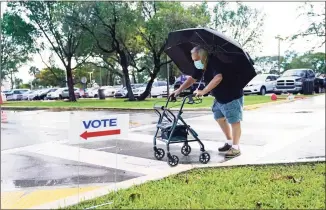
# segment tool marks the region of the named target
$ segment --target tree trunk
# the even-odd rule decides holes
[[[133,81],[135,85],[137,82],[137,80],[134,69],[132,72]]]
[[[112,84],[110,80],[109,81],[110,72],[107,70],[105,77],[105,84],[106,86],[110,85],[111,87]]]
[[[139,96],[138,100],[144,100],[149,96],[151,92],[152,84],[153,84],[156,77],[160,70],[160,68],[161,67],[158,66],[154,67],[153,75],[152,73],[149,81],[144,92]]]
[[[121,65],[124,76],[124,79],[126,84],[126,88],[128,92],[128,97],[129,101],[135,101],[135,99],[134,95],[132,91],[129,75],[128,67],[128,63],[127,58],[124,52],[123,51],[119,51],[121,52],[118,52],[120,57],[120,65]]]
[[[74,102],[76,102],[76,99],[74,91],[74,84],[72,74],[71,63],[72,62],[68,61],[68,65],[66,66],[67,76],[68,87],[69,97],[69,101]]]

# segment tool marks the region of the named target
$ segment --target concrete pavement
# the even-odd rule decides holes
[[[140,123],[131,124],[131,131],[128,138],[122,139],[116,139],[100,142],[89,142],[77,145],[69,143],[67,126],[69,125],[69,114],[81,114],[77,112],[57,112],[35,111],[31,117],[31,112],[20,112],[17,124],[13,122],[1,127],[1,181],[1,200],[2,208],[56,208],[60,204],[71,204],[84,198],[88,198],[107,193],[107,191],[125,187],[151,179],[159,178],[198,166],[202,167],[198,160],[199,154],[199,148],[197,143],[191,143],[192,151],[189,157],[183,157],[180,152],[180,145],[172,145],[171,152],[180,158],[180,164],[175,168],[170,168],[165,161],[158,161],[153,157],[152,144],[152,136],[156,126],[150,124],[157,119],[153,114],[146,123],[144,114],[131,116],[131,121]],[[216,152],[217,147],[224,143],[224,137],[209,113],[204,112],[192,117],[187,115],[187,121],[196,131],[203,140],[206,148],[211,153],[211,162],[204,166],[216,166],[228,164],[249,164],[257,162],[267,162],[293,160],[316,156],[320,159],[325,159],[325,96],[319,96],[291,103],[275,105],[245,112],[243,126],[243,133],[241,141],[242,156],[238,158],[225,162],[223,157]],[[52,195],[38,198],[39,193]],[[94,114],[89,112],[82,112],[83,115]],[[8,120],[15,114],[8,114]],[[164,145],[160,143],[160,147],[165,149]],[[94,112],[100,115],[104,112]]]

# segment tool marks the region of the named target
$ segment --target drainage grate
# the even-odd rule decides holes
[[[312,113],[312,111],[296,111],[298,112],[294,112],[297,113]]]

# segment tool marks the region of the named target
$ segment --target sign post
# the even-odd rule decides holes
[[[84,89],[84,93],[85,95],[86,88],[87,78],[86,77],[82,77],[81,80],[82,85],[83,84]]]

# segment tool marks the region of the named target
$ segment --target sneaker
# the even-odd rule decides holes
[[[232,147],[229,151],[227,151],[226,155],[225,153],[225,158],[228,159],[230,159],[241,155],[241,154],[240,150],[238,150]]]
[[[218,148],[218,151],[221,152],[226,152],[230,150],[232,146],[226,143],[225,143],[223,147]]]

